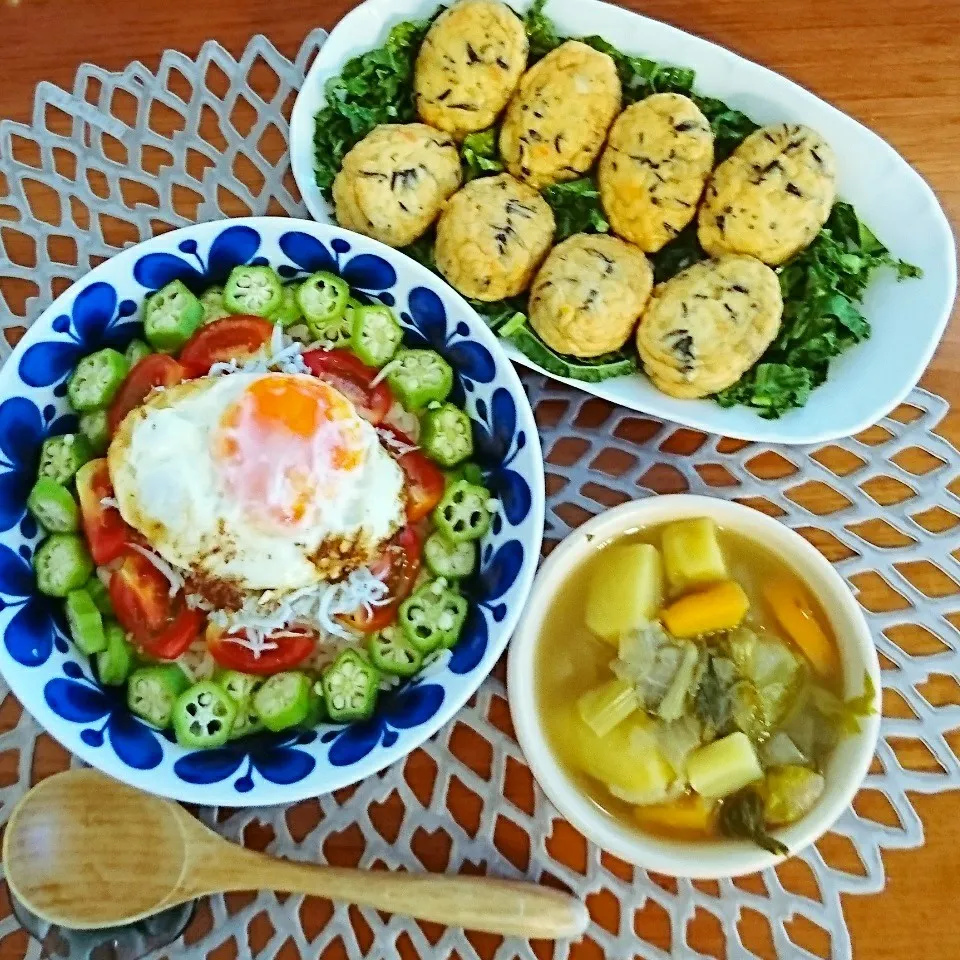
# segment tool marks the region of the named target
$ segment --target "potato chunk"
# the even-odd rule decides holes
[[[616,644],[620,634],[639,628],[655,618],[663,601],[663,563],[659,550],[650,544],[629,544],[608,548],[602,555],[589,582],[586,601],[585,622],[589,629],[599,636]]]
[[[755,749],[747,736],[739,731],[704,746],[691,753],[687,762],[687,771],[691,787],[702,796],[709,798],[723,798],[764,777]]]
[[[672,522],[663,529],[662,540],[665,570],[672,594],[682,593],[693,587],[728,579],[728,573],[722,550],[720,546],[716,524],[711,518],[701,517]]]

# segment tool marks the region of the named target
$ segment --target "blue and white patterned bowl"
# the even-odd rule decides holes
[[[241,806],[286,803],[332,791],[374,773],[412,751],[448,720],[477,688],[505,648],[527,598],[539,558],[544,508],[542,455],[533,415],[518,377],[493,336],[461,297],[428,271],[384,245],[332,226],[281,218],[250,218],[201,224],[165,234],[128,249],[98,267],[58,298],[33,324],[0,374],[0,671],[27,710],[65,747],[105,773],[155,793],[199,804]],[[428,345],[444,354],[457,373],[455,390],[473,420],[478,460],[501,504],[489,534],[482,540],[480,571],[467,586],[472,608],[463,636],[448,659],[382,697],[375,717],[367,722],[286,735],[261,734],[212,751],[188,751],[131,715],[117,690],[101,687],[86,658],[67,641],[60,603],[38,593],[31,565],[39,530],[24,505],[36,473],[40,446],[45,437],[74,430],[77,423],[66,402],[66,378],[82,355],[107,345],[123,345],[140,332],[139,308],[146,296],[176,277],[195,289],[222,282],[234,265],[269,264],[289,278],[323,269],[340,274],[361,298],[375,299],[394,307],[404,326],[408,345]]]

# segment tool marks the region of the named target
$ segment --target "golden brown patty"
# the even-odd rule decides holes
[[[466,296],[485,301],[494,301],[519,294],[527,288],[552,243],[555,227],[553,214],[549,206],[537,192],[508,174],[473,180],[449,200],[438,222],[435,253],[437,268],[454,287]]]
[[[523,23],[505,4],[491,0],[466,0],[454,5],[440,15],[428,31],[417,57],[414,84],[419,115],[426,122],[459,138],[470,132],[486,129],[492,124],[513,93],[527,64],[528,42]]]
[[[666,93],[653,95],[627,108],[615,122],[599,165],[598,178],[603,206],[614,232],[648,252],[656,252],[676,236],[694,217],[704,185],[712,169],[714,156],[713,135],[708,121],[693,101],[679,94]]]
[[[708,185],[698,221],[698,234],[702,247],[713,256],[727,252],[749,254],[771,265],[779,265],[810,244],[827,219],[836,196],[836,171],[833,151],[818,133],[804,126],[782,124],[759,129],[747,137],[734,153],[718,167]]]
[[[610,126],[621,107],[621,85],[615,64],[611,58],[578,41],[568,41],[544,57],[523,76],[516,94],[508,106],[500,136],[500,150],[509,171],[515,176],[540,189],[558,182],[575,179],[588,170],[597,158]]]
[[[576,234],[553,249],[537,275],[532,286],[529,307],[531,325],[548,346],[563,354],[585,357],[594,357],[620,348],[628,341],[649,298],[653,284],[652,268],[641,250],[617,238],[603,235]]]
[[[406,246],[425,233],[438,215],[445,200],[458,189],[462,181],[462,170],[458,150],[450,136],[424,124],[415,123],[403,125],[380,125],[347,153],[332,187],[337,221],[344,227],[374,238],[394,247]]]
[[[708,396],[733,384],[756,362],[775,337],[780,325],[783,307],[779,282],[775,272],[752,256],[728,255],[695,264],[655,288],[652,298],[638,328],[637,347],[646,372],[659,389],[676,398],[691,398]]]

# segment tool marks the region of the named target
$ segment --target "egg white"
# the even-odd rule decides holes
[[[361,461],[346,481],[313,492],[307,522],[288,528],[255,522],[247,507],[225,487],[213,451],[222,417],[256,379],[274,375],[237,373],[227,376],[192,380],[159,392],[125,418],[108,451],[110,473],[121,514],[165,560],[203,582],[218,581],[241,590],[293,590],[338,577],[346,571],[370,562],[383,544],[404,522],[404,472],[382,446],[373,427],[350,408]]]

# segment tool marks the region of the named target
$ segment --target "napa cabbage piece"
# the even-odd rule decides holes
[[[764,804],[764,821],[769,826],[780,826],[797,822],[810,812],[823,794],[825,787],[825,779],[821,774],[804,766],[794,765],[787,765],[774,768],[767,773],[760,791]]]
[[[690,641],[682,641],[671,637],[657,621],[621,637],[619,658],[610,663],[615,675],[634,684],[640,705],[650,714],[667,721],[677,720],[692,709],[692,699],[700,680],[702,648]]]

